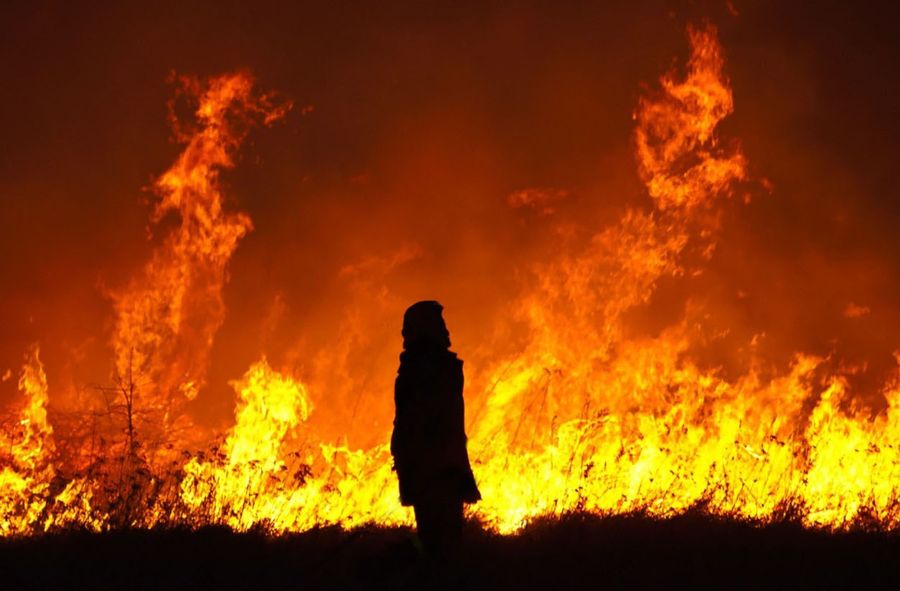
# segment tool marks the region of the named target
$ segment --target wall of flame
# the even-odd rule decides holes
[[[173,80],[177,97],[170,105],[173,138],[181,150],[171,167],[152,181],[149,252],[112,287],[103,286],[107,321],[92,324],[93,334],[77,346],[53,344],[54,330],[41,337],[41,346],[64,348],[47,371],[37,347],[28,349],[23,367],[3,380],[16,388],[2,434],[4,461],[0,479],[0,534],[22,534],[77,524],[99,529],[124,525],[223,523],[240,530],[262,524],[276,531],[300,530],[323,524],[410,523],[410,513],[399,506],[387,445],[401,311],[414,300],[433,296],[444,302],[455,347],[466,361],[470,452],[484,499],[470,513],[498,531],[512,532],[532,516],[569,511],[676,513],[699,503],[712,512],[768,521],[795,512],[808,524],[842,528],[863,517],[886,527],[896,526],[897,404],[900,387],[894,341],[856,329],[895,314],[878,290],[879,269],[865,260],[836,265],[865,277],[857,291],[831,286],[832,277],[815,258],[804,267],[837,309],[822,317],[823,304],[791,294],[791,267],[765,247],[766,219],[744,227],[737,221],[758,197],[775,203],[779,186],[751,172],[748,153],[726,128],[736,102],[714,26],[688,26],[688,56],[633,96],[631,119],[620,122],[619,151],[608,157],[635,172],[605,181],[583,179],[573,188],[541,182],[540,174],[505,187],[489,169],[503,166],[494,146],[465,144],[466,110],[417,112],[380,152],[376,173],[352,172],[346,202],[298,209],[312,218],[280,223],[277,240],[252,243],[266,229],[239,206],[261,178],[227,177],[250,130],[308,118],[328,105],[296,106],[279,95],[259,91],[248,72]],[[834,344],[817,328],[778,326],[805,304],[849,338]],[[751,283],[760,267],[779,277],[771,290]],[[383,191],[384,212],[360,203]],[[432,133],[449,145],[408,144]],[[293,267],[292,282],[282,286],[275,281]]]

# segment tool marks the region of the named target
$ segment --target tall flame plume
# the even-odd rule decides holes
[[[679,320],[652,336],[636,336],[627,329],[627,314],[649,303],[662,280],[687,276],[716,252],[722,205],[749,181],[748,161],[737,143],[719,138],[718,126],[735,108],[716,29],[706,24],[688,29],[691,54],[683,74],[671,71],[637,103],[633,142],[639,175],[649,197],[648,205],[628,207],[615,224],[597,230],[583,246],[563,249],[532,269],[514,300],[514,319],[497,321],[496,344],[466,354],[467,368],[479,368],[468,384],[470,452],[483,500],[469,512],[495,531],[511,533],[535,516],[579,510],[600,513],[640,511],[666,517],[700,504],[709,512],[766,522],[797,513],[810,526],[845,527],[863,516],[888,529],[898,527],[896,474],[900,436],[900,371],[882,389],[887,408],[873,418],[849,396],[848,374],[832,368],[825,358],[799,352],[783,374],[766,378],[754,365],[743,375],[727,379],[720,370],[702,367],[686,353],[698,340],[705,310],[690,301]],[[248,74],[236,74],[200,81],[183,79],[184,95],[196,99],[196,128],[174,127],[184,151],[154,185],[158,198],[152,221],[174,213],[179,221],[133,280],[113,297],[114,400],[124,400],[129,436],[117,451],[129,493],[110,503],[103,488],[111,483],[90,472],[69,475],[54,448],[46,379],[36,348],[27,354],[19,385],[24,399],[18,429],[3,433],[4,452],[11,456],[0,475],[0,535],[15,535],[77,524],[88,527],[225,524],[239,531],[262,526],[274,532],[298,531],[321,525],[410,524],[411,514],[400,506],[387,441],[362,450],[321,436],[309,424],[315,413],[327,413],[327,382],[306,382],[262,358],[231,384],[238,397],[234,425],[217,445],[195,455],[183,449],[190,423],[183,407],[205,384],[210,347],[226,313],[222,295],[229,260],[252,225],[248,215],[225,211],[218,173],[233,166],[237,149],[253,124],[267,125],[284,116],[290,105],[256,91]],[[510,321],[524,334],[513,349],[499,345]],[[527,203],[524,192],[510,203]]]

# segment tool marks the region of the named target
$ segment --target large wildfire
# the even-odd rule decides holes
[[[716,30],[710,25],[689,27],[690,58],[646,89],[634,109],[632,146],[647,199],[623,209],[618,219],[576,241],[565,231],[520,277],[504,314],[480,330],[484,340],[474,350],[457,349],[465,362],[469,449],[483,501],[469,508],[470,515],[500,533],[514,532],[531,518],[578,510],[602,514],[642,511],[661,518],[701,505],[709,513],[765,522],[798,515],[806,525],[845,528],[861,520],[888,529],[899,525],[897,471],[900,459],[900,371],[877,389],[885,403],[875,410],[861,403],[850,385],[860,367],[825,356],[796,351],[790,364],[777,372],[753,357],[758,335],[738,346],[752,359],[740,374],[697,362],[689,352],[701,346],[732,346],[734,340],[715,341],[702,298],[689,298],[675,321],[649,335],[629,329],[634,314],[651,301],[663,282],[700,275],[715,256],[722,233],[723,204],[742,201],[767,181],[754,179],[739,143],[718,130],[735,107]],[[233,427],[218,435],[195,423],[188,407],[207,383],[212,346],[227,315],[223,289],[229,280],[229,261],[253,226],[250,217],[229,205],[220,173],[235,166],[240,146],[254,127],[274,125],[292,114],[290,102],[256,89],[251,75],[243,72],[204,79],[178,79],[179,98],[193,103],[191,122],[173,115],[175,138],[184,147],[173,165],[154,181],[152,225],[161,236],[148,260],[122,287],[111,289],[110,374],[75,395],[50,391],[38,344],[27,351],[18,379],[19,399],[0,436],[0,535],[28,535],[65,527],[91,528],[226,525],[237,530],[300,531],[322,525],[411,524],[411,511],[400,506],[389,448],[390,425],[365,421],[359,393],[391,404],[391,383],[364,379],[359,360],[393,359],[400,347],[399,324],[404,302],[371,277],[420,256],[417,245],[341,267],[338,275],[372,303],[365,310],[351,301],[337,325],[338,341],[302,369],[261,357],[230,383],[237,396]],[[506,198],[511,214],[527,210],[540,217],[567,196],[562,189],[520,189]],[[54,409],[56,398],[79,401],[76,408]],[[363,431],[374,445],[357,446],[353,430]],[[849,318],[868,312],[854,303],[845,312]],[[450,334],[461,319],[448,307]],[[356,417],[343,426],[329,416]]]

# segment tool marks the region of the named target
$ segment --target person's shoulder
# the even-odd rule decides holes
[[[398,377],[405,375],[407,375],[414,370],[417,364],[414,356],[407,351],[403,351],[399,356]]]
[[[448,364],[454,367],[462,368],[463,364],[463,360],[458,357],[457,353],[448,350],[446,359]]]

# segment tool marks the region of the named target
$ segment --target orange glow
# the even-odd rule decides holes
[[[241,238],[253,227],[249,217],[242,213],[224,212],[218,172],[234,166],[232,156],[254,122],[269,124],[283,116],[290,107],[289,103],[274,105],[270,96],[254,96],[252,79],[244,73],[213,78],[203,88],[196,80],[182,79],[183,88],[197,101],[196,116],[199,127],[191,133],[180,129],[177,120],[173,121],[179,140],[185,147],[174,164],[155,182],[154,189],[160,198],[152,217],[157,222],[172,211],[179,215],[179,226],[164,239],[141,271],[123,291],[114,295],[116,318],[113,336],[117,382],[131,382],[138,386],[143,408],[153,412],[138,426],[146,431],[158,431],[144,434],[165,441],[174,421],[184,420],[183,404],[195,397],[204,383],[212,341],[226,314],[220,291],[227,279],[226,266]]]
[[[766,522],[797,510],[806,525],[842,528],[864,515],[885,528],[897,527],[895,472],[900,458],[900,371],[882,389],[887,408],[875,415],[847,394],[853,371],[828,357],[795,350],[790,365],[773,376],[754,357],[748,371],[736,376],[698,362],[688,352],[706,342],[704,304],[690,299],[676,320],[649,335],[631,330],[628,316],[649,305],[665,281],[703,274],[720,241],[722,208],[751,178],[748,160],[735,139],[721,139],[719,125],[736,109],[715,28],[708,25],[689,28],[690,57],[682,74],[671,70],[640,98],[634,113],[633,144],[639,177],[650,200],[625,208],[614,222],[595,230],[582,242],[566,242],[565,231],[530,265],[510,299],[511,316],[480,329],[484,346],[459,351],[465,360],[469,451],[483,500],[468,511],[498,533],[514,532],[531,518],[577,510],[599,513],[643,512],[666,517],[701,503],[709,512]],[[48,385],[37,350],[28,353],[18,386],[25,399],[17,431],[1,434],[11,459],[0,474],[0,534],[8,536],[79,524],[88,527],[223,524],[241,531],[260,525],[274,532],[298,531],[321,525],[411,524],[411,511],[400,506],[388,445],[389,430],[367,417],[345,428],[341,405],[352,394],[373,391],[372,399],[389,400],[391,394],[353,373],[359,365],[391,358],[399,347],[397,299],[376,278],[425,255],[419,246],[407,243],[391,254],[373,253],[355,265],[342,264],[337,274],[368,308],[348,306],[334,347],[320,351],[308,364],[273,365],[262,352],[232,386],[237,396],[233,425],[219,439],[193,423],[185,407],[206,385],[212,345],[226,318],[224,293],[232,257],[253,225],[248,215],[227,208],[219,172],[235,166],[235,154],[253,125],[269,125],[284,117],[291,106],[256,90],[250,75],[238,73],[201,81],[183,79],[183,93],[196,102],[194,130],[175,123],[176,139],[185,146],[173,165],[156,180],[155,225],[172,213],[178,219],[140,271],[113,298],[114,404],[126,404],[127,419],[116,414],[118,443],[105,449],[121,458],[114,476],[95,476],[93,463],[81,458],[78,472],[56,453],[48,410]],[[516,190],[504,200],[511,210],[532,210],[547,220],[573,193],[561,188]],[[134,488],[113,504],[103,492],[110,483]],[[856,321],[871,312],[867,306],[849,303],[842,315]],[[759,335],[741,346],[753,358]],[[373,445],[355,445],[351,436],[370,437]],[[121,443],[126,423],[135,443]],[[280,299],[265,324],[285,305]]]

